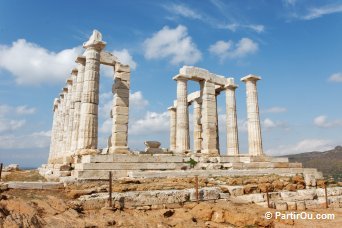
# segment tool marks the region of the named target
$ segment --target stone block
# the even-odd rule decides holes
[[[8,182],[8,188],[13,189],[59,189],[64,188],[63,184],[58,182]]]
[[[286,211],[288,208],[287,203],[285,202],[275,202],[275,206],[276,210]]]
[[[128,119],[129,119],[128,115],[122,115],[116,114],[114,115],[113,116],[113,123],[118,124],[128,124]]]
[[[122,98],[129,98],[129,90],[127,89],[113,89],[113,91],[112,91],[114,95],[115,95]]]
[[[287,202],[287,206],[288,210],[292,211],[297,210],[297,206],[296,202]]]
[[[75,164],[75,170],[173,170],[177,168],[177,165],[173,163],[86,163],[80,164]]]
[[[342,194],[342,187],[330,187],[328,188],[327,189],[327,195],[330,196],[341,196]],[[317,188],[316,191],[317,196],[320,197],[324,197],[325,195],[325,189],[321,188]]]
[[[85,80],[83,83],[83,90],[89,92],[94,92],[99,93],[99,84],[98,80]]]
[[[289,168],[302,168],[302,163],[289,163]]]
[[[113,116],[118,115],[128,115],[129,111],[129,108],[127,107],[115,106],[112,108],[112,112]]]
[[[112,132],[114,133],[121,132],[127,132],[128,128],[127,124],[115,124],[112,128]]]
[[[81,103],[91,103],[98,104],[99,102],[99,97],[98,92],[92,91],[86,91],[82,92],[82,99]]]
[[[236,196],[233,198],[231,199],[234,200],[235,202],[250,203],[254,203],[265,202],[264,194],[257,193],[255,194],[250,194],[246,195]]]
[[[123,72],[127,72],[129,73],[130,71],[130,69],[129,65],[125,65],[120,63],[116,63],[115,68],[115,72],[118,73]]]
[[[298,196],[300,199],[304,200],[308,200],[315,199],[317,197],[316,190],[317,189],[305,189],[301,190],[297,190]]]
[[[127,140],[127,134],[125,133],[120,132],[116,133],[113,133],[112,136],[112,144],[115,145],[113,142],[118,141],[122,141],[126,142]]]
[[[214,187],[206,187],[208,188],[203,188],[199,189],[199,199],[200,201],[209,200],[215,200],[220,198],[220,194],[221,192],[220,188]],[[195,189],[190,189],[190,201],[196,201],[196,194]]]
[[[123,97],[113,96],[113,106],[129,107],[129,98],[127,97],[121,98]]]
[[[87,155],[82,157],[82,163],[109,163],[116,162],[123,163],[127,162],[132,163],[136,162],[141,163],[147,162],[149,163],[153,162],[162,163],[183,163],[183,157],[181,156],[162,156],[140,155],[122,155],[108,154],[106,155]]]
[[[244,187],[242,186],[223,186],[229,190],[227,191],[231,194],[229,195],[235,196],[239,196],[244,195]],[[222,185],[221,187],[223,187]]]
[[[114,81],[114,83],[112,87],[112,92],[115,89],[128,89],[128,91],[130,87],[130,83],[129,79],[128,81],[123,80],[119,78],[115,78]]]
[[[81,106],[81,112],[82,114],[86,113],[89,114],[98,115],[98,106],[97,104],[89,103],[83,103]]]
[[[79,180],[108,180],[109,176],[109,171],[113,172],[112,173],[113,178],[116,178],[127,177],[127,170],[83,170],[85,171],[79,170],[75,170],[74,174],[73,176]]]

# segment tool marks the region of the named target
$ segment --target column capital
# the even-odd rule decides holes
[[[71,72],[71,75],[75,75],[76,76],[78,72],[78,69],[77,68],[73,68]]]
[[[68,85],[72,85],[73,84],[73,80],[70,78],[69,77],[66,81],[67,86]]]
[[[261,77],[254,75],[250,74],[246,76],[242,78],[241,77],[241,81],[245,82],[250,81],[257,81],[263,79]]]
[[[106,46],[106,42],[102,41],[102,35],[99,31],[95,30],[93,30],[93,32],[88,41],[83,44],[83,47],[87,49],[88,48],[94,48],[100,51],[101,50]]]
[[[68,92],[68,88],[67,87],[63,87],[62,91],[63,93],[64,94]]]
[[[64,94],[62,93],[59,94],[60,98],[64,98]]]
[[[174,75],[173,80],[179,81],[183,81],[181,80],[185,81],[189,80],[189,77],[186,75],[179,74],[175,76]]]
[[[77,63],[84,65],[86,61],[86,60],[85,56],[78,56],[75,61]]]
[[[168,107],[168,110],[174,110],[172,111],[176,110],[176,107],[175,106],[172,106]]]

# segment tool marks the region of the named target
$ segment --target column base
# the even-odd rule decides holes
[[[117,146],[113,147],[110,147],[108,151],[109,151],[109,154],[129,154],[130,152],[128,148],[129,147],[124,146],[120,147],[121,146]]]
[[[201,152],[202,155],[210,156],[211,157],[215,157],[220,156],[218,149],[203,149]]]

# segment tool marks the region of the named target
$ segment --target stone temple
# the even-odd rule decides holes
[[[128,147],[129,96],[130,92],[130,67],[121,63],[118,58],[105,50],[106,43],[102,39],[101,33],[95,30],[88,41],[83,44],[84,54],[76,58],[77,68],[73,69],[58,97],[54,100],[53,109],[53,121],[50,150],[48,162],[39,168],[40,173],[50,179],[57,179],[63,181],[107,179],[110,170],[115,178],[126,177],[181,177],[198,175],[203,176],[234,176],[275,174],[292,176],[299,174],[303,175],[308,186],[318,178],[322,178],[322,174],[315,169],[302,168],[301,163],[289,163],[288,158],[266,156],[263,151],[257,91],[257,81],[262,78],[254,75],[248,75],[240,79],[246,84],[246,94],[248,129],[248,154],[240,154],[239,147],[235,92],[237,88],[233,78],[227,78],[197,67],[189,66],[184,66],[179,70],[179,74],[173,77],[177,84],[176,99],[168,109],[170,117],[170,149],[159,149],[160,143],[155,141],[145,141],[147,148],[142,152],[132,152]],[[113,68],[113,100],[111,112],[112,124],[112,133],[109,137],[107,148],[98,148],[98,117],[100,64],[108,65]],[[223,152],[219,150],[217,97],[222,91],[225,95],[226,101],[226,109],[227,151]],[[193,150],[190,150],[189,107],[193,103],[193,127]],[[187,84],[189,80],[199,82],[200,90],[188,95]]]

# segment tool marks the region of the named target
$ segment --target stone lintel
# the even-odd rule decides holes
[[[175,81],[180,80],[187,80],[192,79],[186,75],[179,74],[175,76],[174,75],[173,80],[177,80]]]
[[[176,107],[175,106],[172,106],[168,107],[168,110],[176,110]]]
[[[227,84],[227,78],[226,78],[223,76],[212,73],[205,69],[200,68],[191,66],[183,66],[179,71],[179,75],[184,75],[191,80],[198,81],[203,81],[203,80],[212,82],[216,85],[218,85],[225,86],[223,85]]]
[[[106,65],[112,66],[114,67],[117,62],[119,62],[118,58],[111,53],[105,51],[101,51],[100,54],[100,63]],[[113,73],[114,75],[114,72]]]
[[[254,75],[250,74],[246,76],[242,78],[241,77],[241,81],[245,82],[248,81],[257,81],[263,79],[261,77]]]
[[[190,103],[191,103],[197,99],[200,98],[200,91],[198,91],[188,94],[187,98],[187,102]]]
[[[238,85],[234,84],[229,84],[227,85],[223,88],[228,89],[234,89],[234,91],[237,87],[238,89]]]

